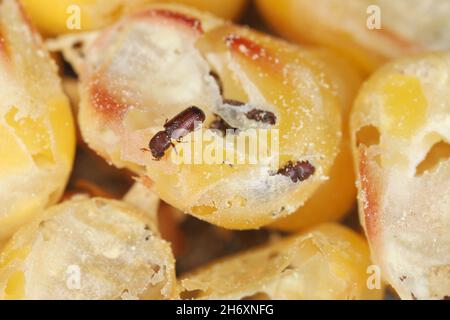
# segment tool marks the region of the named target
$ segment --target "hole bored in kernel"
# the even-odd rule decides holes
[[[430,172],[437,168],[439,164],[449,159],[450,159],[450,144],[443,141],[440,141],[432,146],[427,155],[421,163],[417,166],[416,171],[416,176],[421,176],[427,172]]]

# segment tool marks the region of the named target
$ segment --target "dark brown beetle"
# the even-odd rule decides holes
[[[189,134],[197,129],[195,126],[205,121],[206,117],[202,110],[194,106],[193,106],[185,110],[180,113],[171,120],[164,125],[165,131],[172,139],[178,141]]]
[[[274,125],[276,124],[277,118],[274,113],[271,112],[258,109],[253,109],[248,112],[244,115],[250,120],[251,120],[267,124]],[[229,99],[224,99],[222,103],[237,107],[243,106],[246,104],[245,103],[237,100]]]
[[[278,170],[277,174],[280,174],[291,178],[292,182],[297,183],[297,182],[301,182],[306,180],[315,173],[315,168],[310,162],[306,161],[298,161],[295,164],[291,161],[289,161],[287,165],[284,167]]]
[[[160,131],[152,138],[149,144],[149,147],[152,154],[154,158],[158,160],[162,158],[164,155],[166,150],[168,150],[172,144],[170,137],[165,131]]]
[[[149,148],[155,160],[160,160],[168,149],[173,145],[172,140],[181,141],[181,139],[197,129],[199,123],[203,123],[205,121],[206,117],[202,110],[194,106],[193,106],[180,113],[164,125],[165,130],[157,133],[151,140],[149,144]]]
[[[275,125],[277,119],[274,113],[257,109],[252,109],[252,110],[247,113],[246,112],[246,117],[250,120],[252,120],[272,125]]]

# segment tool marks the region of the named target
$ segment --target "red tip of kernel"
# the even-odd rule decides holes
[[[225,38],[225,42],[228,48],[229,48],[234,52],[253,59],[257,59],[266,57],[267,53],[265,49],[261,46],[253,41],[249,39],[235,34],[231,34]]]
[[[265,66],[269,66],[273,70],[279,70],[278,66],[279,64],[279,59],[275,56],[266,48],[262,46],[254,41],[245,37],[236,34],[232,34],[225,37],[225,42],[226,46],[230,49],[233,54],[240,56],[244,58],[251,63],[264,64]]]
[[[8,45],[7,41],[3,35],[1,28],[0,30],[0,55],[4,57],[5,58],[9,57],[9,52]]]
[[[181,13],[165,9],[150,9],[152,10],[145,11],[136,15],[139,17],[159,17],[163,18],[185,25],[199,33],[203,33],[203,30],[201,22],[198,18],[191,17]]]
[[[359,148],[360,158],[360,164],[359,168],[360,174],[360,182],[364,197],[363,201],[364,201],[363,209],[364,213],[366,229],[368,237],[373,239],[377,236],[377,232],[379,220],[379,192],[380,188],[379,181],[376,175],[374,174],[366,154],[366,148],[362,146]]]
[[[125,112],[128,108],[128,105],[118,102],[100,82],[97,80],[93,82],[90,91],[90,99],[92,104],[96,111],[97,111],[106,118],[110,120],[117,120],[122,118]]]

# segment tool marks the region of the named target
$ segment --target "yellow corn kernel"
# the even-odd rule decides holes
[[[336,224],[325,224],[304,232],[240,254],[220,260],[189,274],[180,276],[181,298],[212,299],[331,299],[381,299],[383,295],[383,283],[378,279],[378,287],[369,288],[367,284],[368,274],[367,269],[371,264],[368,246],[363,238],[351,230]]]
[[[16,1],[5,0],[0,7],[0,31],[2,42],[7,49],[0,53],[0,88],[3,99],[0,105],[0,141],[4,155],[0,161],[0,201],[4,205],[0,209],[0,239],[4,239],[12,235],[17,228],[39,213],[47,206],[57,202],[64,189],[71,171],[75,150],[75,132],[72,114],[68,101],[62,90],[55,65],[43,47],[40,38],[29,25]]]
[[[191,6],[200,10],[206,11],[211,13],[217,16],[225,19],[234,20],[240,17],[248,2],[248,0],[230,0],[226,1],[220,0],[165,0],[157,2],[174,2],[186,5]]]
[[[15,272],[10,276],[6,285],[4,299],[7,300],[18,300],[23,299],[25,290],[25,280],[24,273],[22,272]]]
[[[83,137],[91,147],[117,166],[125,166],[141,175],[145,175],[152,180],[154,189],[162,199],[176,208],[222,227],[236,229],[251,229],[270,224],[279,218],[295,212],[326,180],[340,148],[342,137],[341,110],[345,109],[343,89],[339,84],[345,82],[345,77],[334,72],[328,65],[335,62],[321,51],[301,48],[274,38],[179,7],[155,6],[141,14],[152,18],[145,21],[152,37],[144,37],[140,16],[131,16],[119,23],[127,28],[112,27],[105,32],[115,37],[97,35],[105,40],[86,55],[96,54],[97,49],[104,53],[113,73],[85,74],[81,83],[80,126]],[[250,147],[239,151],[238,144],[223,144],[224,136],[213,133],[208,129],[216,113],[224,117],[231,108],[226,106],[227,99],[242,99],[246,107],[266,110],[277,118],[272,125],[244,118],[235,140],[246,138],[251,130],[260,135],[264,127],[274,139],[258,150],[263,154],[253,163],[249,162]],[[142,150],[157,132],[162,130],[166,119],[170,119],[189,106],[198,106],[205,114],[204,127],[189,135],[173,148],[166,149],[160,161],[154,161],[151,154]],[[247,160],[241,163],[230,157],[212,164],[200,156],[207,154],[209,145],[201,136],[210,133],[218,142],[218,154],[228,153],[245,155]],[[154,70],[160,64],[153,58],[155,46],[167,52],[181,52],[186,59],[173,59],[163,67],[168,71],[148,74],[139,66],[143,59],[149,63],[145,67]],[[290,163],[314,166],[314,172],[301,181],[284,176],[282,171]],[[129,79],[138,85],[129,90],[138,93],[138,86],[148,82],[154,83],[144,96],[132,94],[129,99],[122,96],[124,83],[111,82],[111,78]],[[193,151],[199,161],[178,162],[174,160],[184,145],[192,146],[188,139],[201,141],[201,146]],[[142,49],[140,61],[135,61],[136,55],[126,50],[111,50],[117,46],[139,45]],[[223,97],[211,73],[213,69],[222,80],[224,89]],[[124,69],[117,61],[130,61]],[[230,121],[239,121],[239,115],[232,115]],[[138,104],[143,108],[128,108]],[[116,127],[122,127],[124,131],[116,131]],[[164,100],[164,109],[158,106]],[[128,101],[126,105],[116,101]],[[135,121],[138,114],[141,121]],[[95,70],[88,66],[85,70]],[[175,82],[173,86],[166,85]]]
[[[270,226],[270,228],[290,232],[301,230],[311,226],[326,222],[337,221],[350,212],[356,201],[356,190],[354,182],[355,177],[352,164],[352,155],[349,141],[343,142],[341,152],[337,157],[329,175],[329,180],[324,183],[312,196],[306,203],[290,216],[280,219]]]
[[[374,262],[379,266],[384,278],[397,292],[402,299],[443,299],[450,294],[450,279],[448,275],[450,268],[450,240],[449,236],[450,216],[450,128],[449,124],[450,116],[450,52],[436,52],[402,58],[385,65],[370,77],[362,87],[354,105],[351,124],[353,155],[356,168],[360,220],[365,230]]]
[[[367,48],[365,42],[359,43],[361,35],[358,39],[354,34],[363,34],[362,38],[371,39],[376,32],[367,29],[365,22],[367,6],[371,4],[366,1],[351,1],[351,3],[338,3],[328,0],[320,0],[316,2],[307,0],[278,0],[275,6],[271,0],[257,0],[256,4],[264,19],[278,32],[287,38],[300,43],[311,43],[331,48],[351,60],[365,72],[370,72],[385,61],[385,57],[378,53],[376,49]],[[345,25],[341,21],[346,21]]]
[[[300,43],[308,42],[331,48],[341,53],[361,68],[365,73],[369,74],[388,60],[415,53],[450,49],[449,42],[450,30],[447,26],[450,10],[450,6],[443,6],[441,0],[431,0],[424,3],[420,0],[357,0],[351,1],[319,0],[315,1],[305,0],[280,0],[275,3],[271,0],[257,0],[256,3],[262,15],[275,30],[287,38]]]
[[[112,21],[116,12],[120,9],[119,2],[115,0],[74,0],[20,0],[31,19],[41,32],[47,35],[53,35],[77,31],[85,31],[100,27],[104,24]],[[96,12],[98,16],[93,16]]]
[[[245,8],[248,0],[230,0],[226,1],[214,0],[125,0],[20,0],[33,22],[44,35],[55,35],[80,31],[87,31],[96,29],[107,26],[115,21],[124,14],[138,9],[154,2],[164,2],[171,3],[176,2],[190,6],[202,10],[207,11],[227,19],[235,19],[239,17]]]
[[[51,148],[51,143],[48,128],[43,118],[34,120],[29,117],[17,117],[18,109],[13,106],[5,116],[6,123],[15,133],[36,163],[43,164],[46,162],[52,164],[54,160]]]
[[[172,299],[177,297],[174,262],[170,245],[161,238],[157,229],[156,220],[133,206],[123,202],[98,198],[89,199],[81,197],[50,208],[39,218],[34,220],[19,230],[7,244],[0,256],[0,299]]]
[[[8,174],[12,172],[20,172],[21,170],[25,170],[32,165],[32,162],[27,151],[20,145],[17,137],[12,130],[0,124],[0,150],[7,150],[1,158],[0,156],[0,177]]]
[[[270,226],[270,228],[285,231],[298,231],[308,227],[322,223],[334,221],[338,221],[351,211],[352,207],[355,205],[356,195],[355,179],[349,133],[349,121],[351,106],[362,82],[362,78],[358,71],[349,63],[325,52],[321,54],[325,62],[324,66],[331,78],[333,77],[336,87],[335,91],[341,100],[341,112],[343,120],[343,139],[340,148],[340,152],[336,158],[329,174],[329,178],[319,188],[296,212],[289,216],[280,219]]]
[[[389,133],[393,135],[407,138],[417,130],[421,125],[425,124],[427,109],[428,104],[423,92],[422,86],[419,79],[415,77],[402,75],[392,75],[386,81],[383,88],[384,94],[384,100],[383,104],[385,109],[385,115],[383,123]]]

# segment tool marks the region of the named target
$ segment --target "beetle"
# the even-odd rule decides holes
[[[160,131],[152,138],[149,144],[149,148],[154,158],[158,160],[161,159],[164,155],[166,150],[168,150],[173,144],[171,141],[170,137],[167,133],[166,131]]]
[[[181,139],[197,129],[200,123],[204,122],[206,118],[205,114],[202,110],[195,106],[192,106],[177,115],[169,121],[165,123],[163,131],[159,131],[149,142],[149,148],[155,160],[160,160],[168,149],[173,145],[172,140],[181,141]]]
[[[274,113],[267,111],[256,109],[252,109],[252,110],[247,113],[246,112],[246,117],[250,120],[252,120],[272,125],[275,125],[277,119]]]
[[[297,161],[295,164],[291,161],[289,161],[286,166],[278,170],[277,174],[280,174],[287,177],[290,177],[293,183],[301,182],[306,180],[315,173],[315,167],[308,161]]]
[[[248,118],[247,119],[267,124],[274,125],[276,124],[277,119],[276,115],[272,112],[258,109],[253,109],[249,111],[244,115]],[[229,99],[224,99],[222,103],[236,107],[244,106],[246,103],[237,100]]]
[[[206,118],[205,113],[200,109],[194,106],[193,106],[185,110],[180,113],[164,125],[165,131],[169,136],[171,138],[179,142],[181,139],[197,129],[198,124],[204,122]]]

